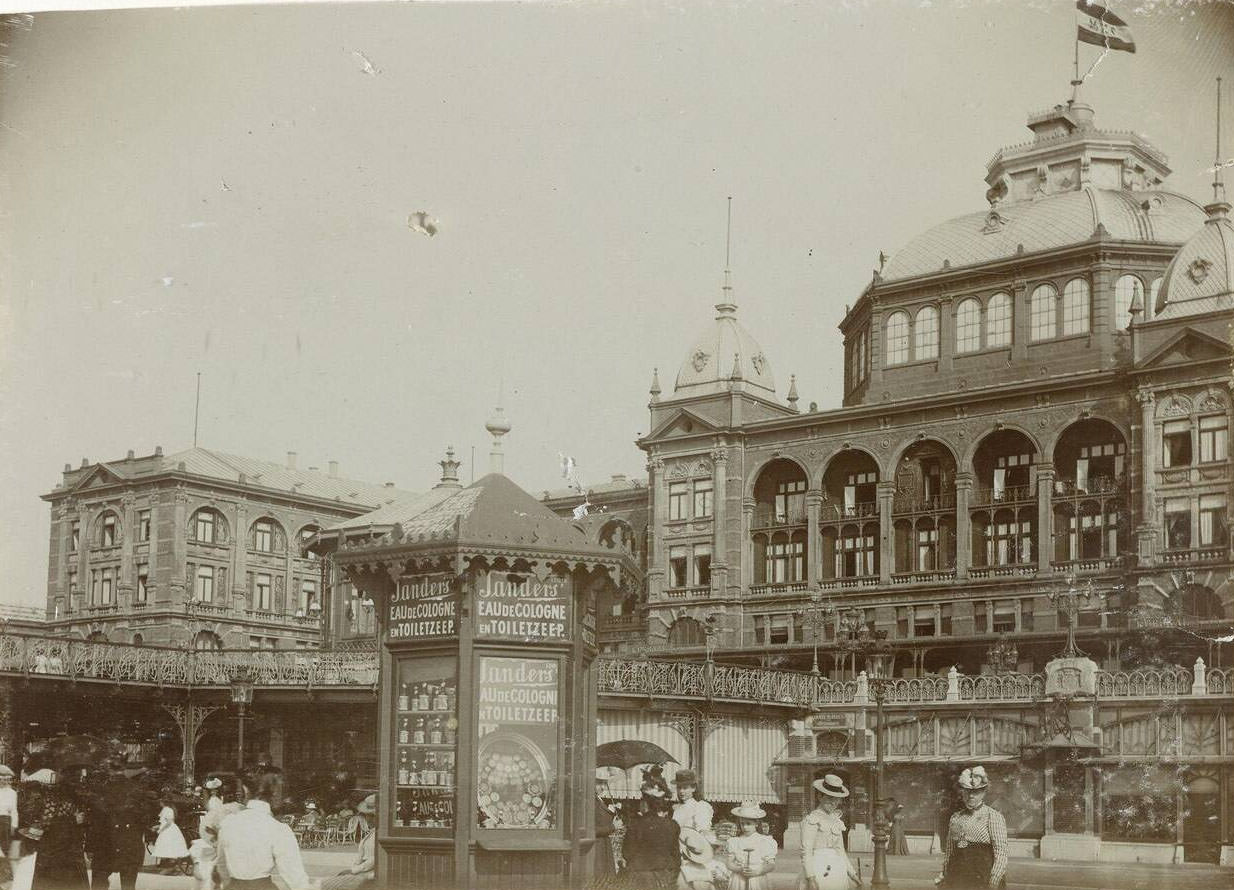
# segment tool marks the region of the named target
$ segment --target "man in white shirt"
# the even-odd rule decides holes
[[[689,827],[712,839],[712,823],[714,812],[711,805],[698,796],[698,776],[693,770],[683,769],[675,774],[675,783],[679,802],[675,805],[673,819],[684,829]]]
[[[273,767],[265,767],[244,783],[248,798],[245,808],[223,819],[218,831],[218,869],[223,879],[223,885],[231,890],[277,890],[272,878],[276,874],[289,890],[313,890],[315,885],[306,874],[297,841],[291,828],[273,817],[270,802],[281,799],[282,783],[281,771]]]
[[[13,842],[19,827],[16,791],[12,786],[15,775],[12,769],[0,763],[0,883],[4,883],[12,879],[10,863],[14,848]]]

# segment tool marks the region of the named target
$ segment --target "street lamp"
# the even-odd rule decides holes
[[[876,762],[871,791],[873,818],[874,867],[870,888],[889,888],[886,867],[886,854],[890,825],[879,801],[884,778],[884,745],[883,741],[884,715],[883,709],[894,668],[895,653],[886,639],[886,631],[874,630],[864,621],[861,613],[854,609],[841,616],[842,635],[837,639],[837,647],[851,655],[859,655],[863,657],[869,693],[874,697],[876,708],[876,725],[875,732]]]
[[[246,708],[253,701],[254,684],[247,668],[243,668],[232,677],[230,682],[231,698],[232,703],[238,705],[238,744],[237,763],[239,772],[243,774],[244,766],[244,724]]]
[[[1062,654],[1063,658],[1078,658],[1085,654],[1078,648],[1075,641],[1076,620],[1081,609],[1081,600],[1087,602],[1095,595],[1091,579],[1087,580],[1083,588],[1077,587],[1077,578],[1074,573],[1069,573],[1064,580],[1064,589],[1051,589],[1047,591],[1047,596],[1052,604],[1062,609],[1067,619],[1067,644]]]
[[[830,601],[823,603],[821,595],[817,592],[811,595],[811,603],[809,607],[797,610],[794,615],[803,617],[806,625],[810,628],[813,648],[813,660],[811,672],[816,676],[820,675],[818,656],[819,643],[822,629],[835,613],[835,607]]]

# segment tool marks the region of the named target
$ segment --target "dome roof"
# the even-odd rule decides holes
[[[890,258],[881,274],[883,281],[903,279],[990,262],[1087,241],[1101,224],[1113,239],[1152,242],[1185,242],[1205,220],[1202,208],[1190,199],[1172,192],[1107,189],[1085,186],[1081,189],[1025,200],[999,204],[988,210],[958,217],[927,230]]]
[[[1208,217],[1201,229],[1186,242],[1168,266],[1163,278],[1152,317],[1160,319],[1200,314],[1234,307],[1234,225],[1229,218],[1230,205],[1220,200],[1207,207]]]
[[[753,389],[762,390],[773,398],[775,394],[775,381],[769,364],[760,346],[736,318],[736,304],[729,302],[723,302],[716,305],[717,314],[713,323],[694,343],[686,355],[677,376],[674,392],[690,395],[727,391],[736,376]]]

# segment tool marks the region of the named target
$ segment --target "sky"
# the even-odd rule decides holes
[[[561,486],[558,452],[573,455],[587,484],[645,471],[635,439],[648,431],[648,388],[656,366],[667,394],[693,340],[710,325],[724,270],[726,197],[733,196],[731,264],[739,317],[765,350],[783,398],[795,373],[803,405],[839,406],[842,345],[836,326],[869,280],[880,250],[891,253],[932,224],[985,207],[985,164],[998,147],[1027,140],[1026,116],[1069,97],[1075,12],[1070,3],[894,2],[584,3],[267,6],[36,14],[28,28],[0,26],[0,242],[0,603],[39,604],[45,596],[49,507],[38,498],[57,484],[63,466],[192,446],[196,374],[201,373],[200,445],[277,462],[294,449],[302,467],[339,460],[342,475],[419,491],[435,483],[447,444],[484,473],[489,447],[483,424],[500,397],[514,430],[505,438],[506,474],[533,493]],[[1215,77],[1234,91],[1234,5],[1114,4],[1136,37],[1137,54],[1109,53],[1083,87],[1101,126],[1140,131],[1171,158],[1170,189],[1207,202],[1214,151]],[[432,237],[407,224],[417,211],[437,222]],[[1100,53],[1082,46],[1082,68]]]

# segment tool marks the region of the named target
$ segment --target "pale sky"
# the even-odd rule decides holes
[[[45,596],[49,508],[37,498],[57,484],[62,466],[191,446],[195,373],[202,372],[201,445],[275,461],[295,449],[303,467],[339,460],[344,475],[418,490],[432,485],[448,443],[484,473],[489,445],[482,426],[504,385],[507,474],[532,492],[560,485],[557,452],[573,454],[587,483],[644,471],[634,439],[647,431],[647,392],[654,365],[668,391],[693,339],[711,320],[723,272],[725,196],[734,196],[732,265],[739,316],[769,356],[782,399],[795,372],[803,405],[838,406],[842,346],[836,326],[878,262],[931,224],[984,207],[984,164],[1000,146],[1027,140],[1026,115],[1068,98],[1074,31],[1072,3],[744,3],[402,4],[37,14],[29,31],[2,27],[0,73],[0,602],[40,604]],[[1214,148],[1214,77],[1234,92],[1234,6],[1157,6],[1145,14],[1115,3],[1137,39],[1137,54],[1110,53],[1085,84],[1100,126],[1141,131],[1171,158],[1170,188],[1206,203]],[[431,239],[406,224],[411,212],[427,211],[441,226]],[[1234,147],[1229,100],[1224,143]],[[1083,68],[1099,53],[1082,47]]]

